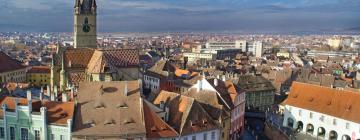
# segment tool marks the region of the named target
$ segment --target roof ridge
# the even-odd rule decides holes
[[[151,109],[147,103],[146,104],[144,100],[143,103],[144,110],[145,108],[149,110],[150,113],[156,117],[157,117],[157,119],[161,121],[165,126],[166,124],[166,128],[167,127],[172,131],[176,133],[178,135],[180,135],[177,131],[166,122],[162,119],[158,117],[156,113]]]
[[[189,118],[189,116],[188,118],[189,114],[193,107],[195,99],[193,98],[182,95],[180,95],[180,99],[182,99],[184,96],[184,98],[188,98],[191,102],[191,103],[190,107],[186,109],[186,113],[185,111],[184,114],[181,116],[185,117],[185,121],[183,121],[181,122],[179,131],[181,131],[178,133],[182,134],[183,129],[185,125]]]

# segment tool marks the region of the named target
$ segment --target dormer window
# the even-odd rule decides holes
[[[94,108],[96,109],[100,109],[105,108],[105,106],[103,102],[99,101],[97,101],[96,103],[95,101]]]
[[[209,124],[208,123],[208,122],[205,118],[203,121],[204,126],[205,125]]]
[[[196,124],[194,121],[190,121],[190,125],[193,127],[197,125]]]
[[[104,125],[114,125],[115,123],[116,122],[112,119],[106,119],[104,123]]]
[[[63,118],[67,117],[69,115],[65,112],[64,112],[60,114],[60,117]]]
[[[124,124],[127,124],[134,123],[134,120],[131,118],[127,118],[124,120]]]
[[[93,127],[95,126],[95,121],[92,119],[90,119],[85,122],[85,123],[90,126]]]
[[[117,108],[128,108],[128,105],[124,102],[120,102],[117,106]]]
[[[153,132],[157,132],[155,131],[157,130],[155,126],[153,126],[152,128],[151,126],[151,131]]]
[[[347,105],[346,107],[346,111],[350,111],[352,107],[351,105]]]

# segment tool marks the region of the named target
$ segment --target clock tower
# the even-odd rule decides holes
[[[90,48],[97,48],[97,32],[96,25],[97,27],[96,12],[97,7],[96,3],[96,0],[75,0],[74,13],[74,48],[81,48],[85,47]]]

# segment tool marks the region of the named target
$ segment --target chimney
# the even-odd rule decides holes
[[[160,101],[160,103],[159,107],[163,110],[165,109],[165,102],[164,101]]]
[[[68,96],[64,91],[62,94],[62,102],[68,102]]]
[[[143,90],[142,79],[138,79],[138,81],[140,92],[141,96],[143,94]]]
[[[216,79],[220,79],[220,75],[218,75],[217,74]]]
[[[224,81],[226,81],[226,76],[224,75],[222,75],[222,81],[226,82]]]
[[[124,96],[128,96],[128,85],[127,81],[125,81],[124,88]]]
[[[15,109],[16,119],[18,122],[19,117],[18,108],[19,102],[19,98],[15,98],[14,100],[15,104]]]
[[[165,113],[165,121],[166,123],[169,119],[169,107],[167,105],[165,108],[166,115]]]
[[[31,98],[32,94],[31,96],[31,91],[28,90],[27,93],[27,98],[28,102],[29,114],[30,112],[29,116],[31,117],[32,107],[32,96]],[[28,120],[31,121],[31,119]]]
[[[41,86],[40,92],[43,93],[44,93],[44,86]]]
[[[70,98],[73,99],[74,99],[74,97],[75,87],[73,85],[71,88]]]
[[[58,91],[57,86],[54,86],[54,92],[52,93],[50,99],[51,97],[51,101],[55,101],[58,94]]]
[[[199,80],[197,82],[198,89],[197,87],[197,92],[201,91],[202,89],[202,82],[203,81]]]
[[[50,85],[47,85],[47,96],[51,97],[49,96],[51,96],[50,93],[51,95]]]
[[[44,92],[43,87],[41,87],[42,91],[41,89],[39,96],[39,100],[41,100],[42,101],[44,97],[44,93],[43,90]]]
[[[29,90],[27,90],[27,100],[30,101],[32,100],[32,92]]]
[[[214,80],[214,86],[217,87],[218,85],[218,79],[216,77]]]

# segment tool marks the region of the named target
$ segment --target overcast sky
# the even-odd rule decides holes
[[[97,0],[98,8],[98,30],[101,32],[162,32],[193,31],[246,31],[250,32],[288,31],[311,31],[340,30],[357,27],[360,27],[360,0]],[[0,0],[0,31],[65,32],[71,32],[73,28],[73,12],[74,0]]]

